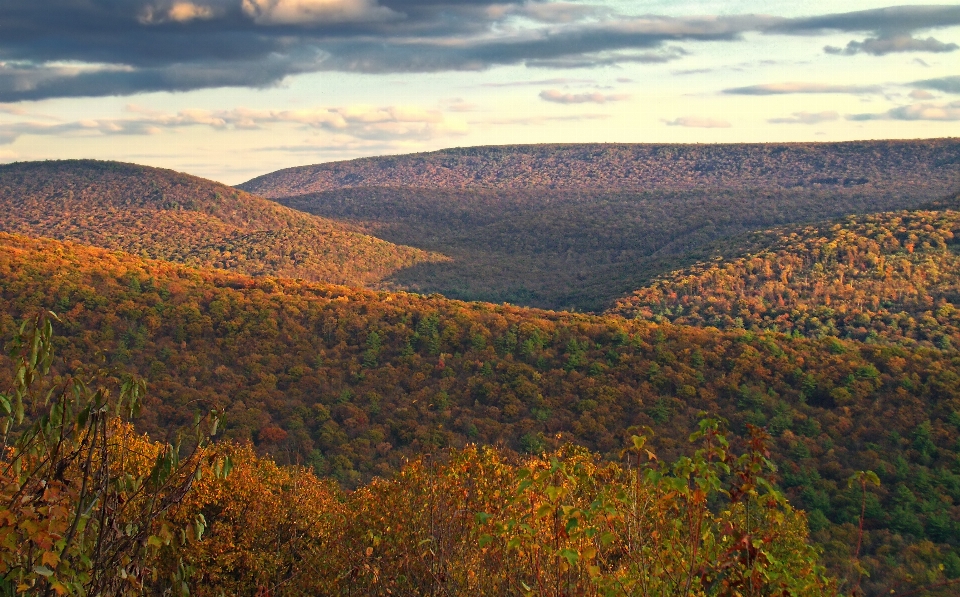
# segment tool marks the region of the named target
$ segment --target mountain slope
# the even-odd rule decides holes
[[[729,331],[453,301],[435,297],[382,293],[197,269],[72,244],[0,234],[0,337],[9,338],[19,317],[50,307],[63,316],[58,351],[62,368],[106,363],[148,377],[150,392],[139,426],[155,436],[192,420],[194,411],[221,407],[226,413],[226,437],[251,440],[280,459],[305,463],[348,484],[395,470],[406,458],[472,442],[502,444],[533,453],[571,439],[615,459],[631,431],[649,425],[656,430],[655,448],[667,459],[690,449],[685,439],[701,410],[725,417],[739,434],[750,424],[767,426],[774,437],[772,449],[790,499],[810,512],[810,524],[835,572],[847,575],[862,502],[845,481],[857,470],[876,470],[884,484],[869,495],[863,564],[872,575],[863,585],[876,595],[894,586],[960,574],[960,383],[957,350],[787,336],[771,332]]]
[[[274,275],[356,285],[378,284],[382,279],[401,268],[439,258],[414,248],[399,246],[363,234],[352,227],[287,209],[274,203],[217,183],[171,171],[121,163],[78,160],[10,164],[0,167],[0,208],[5,214],[0,223],[0,231],[74,240],[95,246],[126,251],[145,256],[191,264],[235,270],[253,275]]]
[[[777,229],[758,234],[748,241],[757,248],[736,259],[718,260],[668,274],[618,302],[611,312],[630,317],[671,321],[678,324],[781,331],[817,337],[830,336],[944,347],[960,344],[960,274],[960,212],[919,210],[858,216],[818,226]]]
[[[359,187],[396,187],[474,189],[562,188],[628,191],[661,190],[687,190],[707,187],[737,189],[747,188],[848,187],[897,184],[918,189],[933,189],[934,194],[957,181],[956,171],[960,161],[960,139],[939,139],[910,141],[872,141],[837,143],[741,144],[680,145],[676,144],[570,144],[493,146],[449,149],[427,153],[369,158],[284,169],[252,179],[238,187],[271,198]]]
[[[707,257],[717,241],[754,230],[856,214],[917,207],[960,188],[960,140],[935,140],[923,141],[764,145],[577,145],[485,147],[368,159],[283,170],[242,184],[297,210],[350,222],[383,239],[449,255],[452,261],[420,265],[400,271],[390,279],[400,287],[421,292],[438,292],[458,299],[513,303],[546,308],[598,311],[657,276]]]

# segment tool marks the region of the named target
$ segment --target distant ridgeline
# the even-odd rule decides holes
[[[730,250],[726,238],[786,224],[814,222],[848,215],[912,208],[937,200],[960,188],[960,139],[817,144],[693,145],[547,145],[462,148],[422,154],[364,159],[286,169],[251,180],[239,187],[274,199],[287,206],[324,217],[348,221],[385,240],[451,256],[450,261],[423,263],[397,272],[390,279],[400,287],[424,293],[437,292],[453,298],[520,304],[544,308],[604,311],[618,299],[662,274]]]
[[[744,189],[811,187],[816,186],[845,187],[897,183],[901,186],[941,191],[958,182],[960,163],[960,139],[869,141],[838,143],[732,144],[559,144],[491,146],[448,149],[426,153],[368,158],[284,169],[252,179],[238,187],[269,199],[355,187],[475,188],[506,189],[531,188],[558,188],[637,191],[661,189],[686,190],[702,187]]]

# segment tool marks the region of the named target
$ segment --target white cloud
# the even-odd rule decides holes
[[[725,120],[691,116],[677,118],[671,121],[663,121],[669,126],[677,126],[697,128],[730,128],[732,124]]]
[[[386,7],[380,6],[373,0],[243,0],[242,7],[245,14],[261,25],[295,25],[370,22],[386,21],[401,18],[401,15]]]
[[[493,88],[506,87],[535,86],[542,85],[565,85],[588,84],[596,84],[596,79],[585,79],[561,77],[561,78],[542,79],[523,81],[514,81],[489,83],[482,83],[480,87],[495,87]]]
[[[559,90],[552,89],[539,92],[539,97],[545,101],[556,103],[567,104],[594,103],[601,104],[609,102],[618,101],[629,99],[630,95],[626,94],[603,94],[599,92],[585,93],[565,93]]]
[[[467,101],[463,98],[457,97],[443,100],[439,103],[444,109],[453,112],[471,112],[477,110],[478,106],[475,104]]]
[[[0,144],[10,144],[22,135],[151,135],[174,129],[195,126],[207,126],[214,129],[255,130],[278,124],[297,125],[358,139],[379,140],[412,139],[422,140],[440,137],[467,134],[468,125],[461,120],[447,118],[443,112],[414,106],[390,106],[384,107],[360,105],[329,108],[279,111],[240,109],[214,111],[189,109],[171,115],[131,105],[126,110],[134,115],[128,118],[83,120],[51,124],[32,121],[0,124]]]
[[[798,82],[786,82],[782,83],[765,84],[726,89],[722,93],[736,95],[770,95],[793,94],[857,94],[878,93],[882,91],[881,86],[844,85]]]
[[[555,122],[573,122],[591,120],[605,120],[611,118],[611,115],[607,114],[585,113],[587,114],[579,114],[560,116],[538,116],[503,118],[498,118],[480,121],[471,122],[471,124],[484,125],[503,125],[510,126],[517,125],[521,126],[542,125]]]
[[[877,114],[858,114],[847,116],[847,119],[855,121],[878,120],[925,121],[960,121],[960,100],[943,104],[920,103],[894,108],[886,112]]]
[[[914,89],[909,95],[911,98],[919,100],[925,100],[934,99],[935,96],[930,92],[926,90],[920,89]]]
[[[27,113],[25,109],[14,105],[0,104],[0,113],[8,114],[13,115],[24,115]]]
[[[836,111],[825,111],[817,113],[801,112],[793,113],[791,117],[772,118],[767,121],[773,124],[800,124],[813,125],[836,120],[840,117]]]

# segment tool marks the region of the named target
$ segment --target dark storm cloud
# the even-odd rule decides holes
[[[310,72],[332,71],[386,73],[480,70],[494,66],[522,64],[546,68],[591,68],[627,62],[652,63],[680,59],[686,51],[677,44],[693,41],[737,41],[744,33],[811,34],[832,30],[872,32],[880,41],[918,29],[960,24],[960,7],[904,7],[795,19],[751,15],[684,18],[654,16],[620,17],[586,2],[461,0],[46,0],[39,2],[0,0],[0,102],[60,97],[123,95],[146,91],[178,91],[225,86],[264,87],[279,84],[287,76]]]

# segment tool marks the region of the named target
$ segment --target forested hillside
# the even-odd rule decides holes
[[[734,433],[745,434],[748,424],[765,425],[773,437],[772,458],[780,467],[780,483],[793,503],[808,510],[810,526],[833,572],[849,579],[863,493],[846,482],[858,470],[875,470],[883,484],[867,492],[863,563],[871,576],[862,583],[873,594],[960,577],[960,382],[960,356],[948,346],[913,346],[735,330],[729,331],[469,303],[404,294],[391,294],[193,269],[55,241],[4,235],[0,244],[0,293],[3,337],[11,337],[17,319],[44,306],[63,314],[58,350],[64,371],[98,361],[146,376],[150,394],[137,425],[157,438],[209,408],[225,410],[227,438],[248,440],[283,462],[300,462],[349,486],[395,471],[405,459],[476,441],[538,454],[571,440],[617,460],[630,435],[648,424],[657,430],[651,447],[667,460],[690,451],[685,439],[703,411],[726,417]]]
[[[825,225],[769,230],[744,241],[757,249],[737,259],[715,261],[675,272],[619,301],[612,311],[628,317],[671,321],[678,324],[779,331],[816,337],[836,336],[874,342],[891,342],[906,346],[960,347],[960,312],[956,308],[960,294],[960,262],[956,253],[960,233],[960,211],[928,211],[892,212],[849,218]]]
[[[960,139],[936,139],[903,141],[865,141],[841,143],[689,144],[574,144],[490,146],[448,149],[427,153],[379,157],[290,168],[267,174],[240,185],[243,189],[265,197],[274,198],[355,187],[474,188],[502,189],[535,188],[562,188],[616,191],[683,190],[702,188],[758,189],[767,188],[881,186],[892,185],[937,193],[956,183],[960,160]]]
[[[914,208],[960,189],[960,140],[764,145],[569,145],[482,147],[394,157],[375,158],[283,170],[241,185],[301,211],[352,223],[381,238],[450,256],[450,261],[421,264],[398,272],[390,279],[401,288],[467,300],[503,302],[547,308],[603,311],[618,298],[648,284],[656,276],[710,257],[725,238],[770,227],[889,210]]]
[[[23,163],[0,166],[0,231],[78,241],[86,244],[194,265],[229,269],[253,275],[271,275],[361,286],[379,284],[385,277],[402,268],[441,258],[410,247],[399,246],[363,234],[350,226],[290,210],[263,199],[214,182],[176,172],[123,163],[75,160]]]

